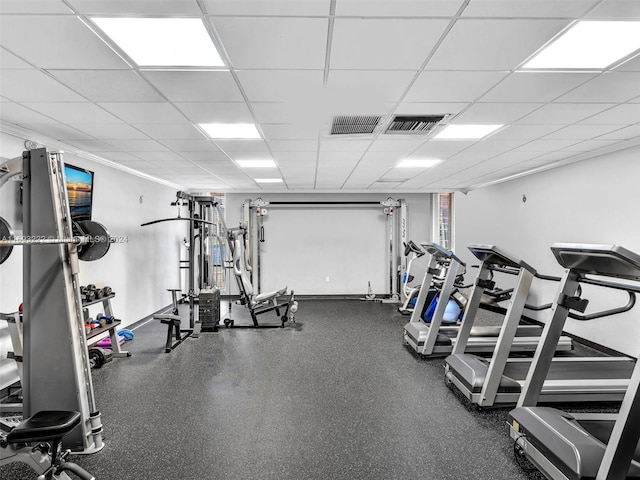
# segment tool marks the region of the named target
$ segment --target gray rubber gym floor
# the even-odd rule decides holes
[[[527,473],[516,464],[505,421],[508,410],[479,411],[466,405],[443,382],[443,360],[422,360],[402,345],[401,331],[408,318],[398,314],[394,305],[352,300],[301,300],[296,324],[282,329],[259,330],[245,329],[223,330],[187,340],[170,354],[163,353],[166,328],[155,320],[135,330],[135,338],[123,347],[133,353],[129,359],[116,359],[93,373],[94,387],[103,422],[105,446],[98,454],[74,459],[101,480],[140,479],[267,479],[290,480],[315,479],[346,479],[510,480],[542,478],[538,473]],[[34,478],[30,471],[17,463],[0,468],[0,478],[7,480]],[[242,307],[233,307],[237,324],[244,313]]]

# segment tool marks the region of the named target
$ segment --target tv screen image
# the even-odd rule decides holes
[[[65,164],[65,173],[70,213],[73,221],[91,220],[92,208],[93,182],[94,172],[70,165]]]

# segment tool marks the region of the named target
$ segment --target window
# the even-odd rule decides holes
[[[445,248],[451,250],[454,248],[453,235],[453,193],[439,193],[433,195],[434,203],[434,229],[434,241]]]
[[[225,205],[225,193],[211,193],[214,202],[218,202],[218,209],[213,208],[213,222],[217,225],[213,226],[213,250],[212,254],[214,282],[220,289],[226,288],[225,279],[225,270],[224,261],[226,258],[226,242],[225,233],[223,229],[223,224],[226,218]],[[224,218],[219,218],[219,212],[222,217]]]

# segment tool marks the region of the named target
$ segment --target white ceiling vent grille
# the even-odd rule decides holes
[[[385,132],[388,134],[402,134],[425,135],[429,133],[444,119],[446,115],[396,115],[389,124]]]
[[[331,135],[342,135],[365,134],[372,134],[382,118],[382,115],[342,115],[333,117],[331,129]]]

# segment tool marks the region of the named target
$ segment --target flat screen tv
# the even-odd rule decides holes
[[[67,164],[65,164],[65,170],[66,184],[69,202],[69,207],[72,220],[76,221],[91,220],[92,212],[93,181],[94,177],[94,172]]]

